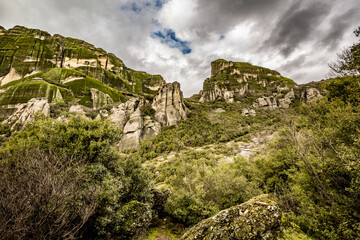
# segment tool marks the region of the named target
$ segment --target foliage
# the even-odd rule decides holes
[[[15,165],[14,172],[21,167],[23,173],[30,167],[28,175],[18,178],[11,178],[18,190],[24,184],[23,179],[27,179],[28,183],[40,187],[36,184],[39,179],[31,176],[37,172],[58,183],[62,183],[58,178],[65,182],[64,187],[71,186],[73,179],[78,179],[75,187],[69,189],[69,198],[63,199],[56,195],[45,195],[51,189],[51,185],[45,185],[43,191],[32,194],[33,188],[25,189],[23,194],[29,194],[38,199],[45,199],[45,203],[49,201],[58,203],[59,209],[64,209],[65,214],[68,201],[76,205],[76,198],[81,198],[80,204],[85,204],[84,208],[89,203],[94,204],[94,213],[87,211],[90,220],[82,222],[80,227],[84,225],[80,232],[90,233],[101,236],[114,236],[131,237],[125,234],[136,234],[148,225],[150,220],[144,221],[142,226],[134,225],[133,229],[129,229],[129,221],[136,221],[140,214],[146,214],[144,210],[150,208],[151,200],[150,189],[147,174],[142,169],[136,158],[121,158],[112,147],[120,134],[114,130],[113,126],[107,122],[101,121],[93,121],[74,117],[65,122],[55,121],[46,119],[36,121],[31,124],[27,125],[25,129],[12,138],[2,152],[2,162],[11,162],[10,166]],[[38,149],[42,154],[42,158],[56,159],[58,162],[50,161],[44,167],[38,162],[42,159],[27,157],[27,154],[22,158],[24,152],[31,149]],[[15,192],[10,192],[9,198],[14,197],[14,204],[23,204],[20,199],[15,198]],[[81,197],[81,192],[88,193],[93,200],[89,201]],[[11,175],[1,175],[1,180],[6,182],[10,180]],[[33,206],[34,211],[41,211],[43,204]],[[58,172],[54,171],[45,172],[58,167],[59,176],[52,176]],[[80,166],[83,171],[76,170],[72,171],[73,166]],[[124,213],[124,208],[131,209],[133,215],[129,216],[130,212]],[[39,238],[45,238],[49,232],[44,231]],[[57,223],[49,220],[49,231],[53,228],[52,224]],[[40,224],[36,218],[33,224]],[[152,216],[149,212],[144,217]],[[11,220],[4,217],[4,221]],[[22,236],[27,237],[29,232]],[[23,161],[17,161],[18,157]],[[2,202],[6,199],[2,196]],[[70,215],[76,220],[76,216]],[[16,213],[11,211],[11,215]]]
[[[256,181],[252,181],[250,176],[254,175],[251,169],[247,169],[248,163],[244,160],[239,158],[233,163],[223,163],[219,164],[217,160],[205,152],[190,151],[184,155],[179,157],[173,162],[163,165],[156,171],[160,172],[154,181],[159,184],[165,184],[169,186],[171,194],[165,206],[165,209],[167,213],[186,224],[194,224],[201,220],[214,214],[220,210],[243,202],[260,193],[257,187]]]
[[[36,149],[19,149],[16,153],[1,159],[0,166],[0,239],[70,239],[77,235],[82,226],[86,223],[91,215],[94,214],[97,190],[96,187],[87,187],[85,192],[83,186],[89,183],[85,175],[85,166],[81,160],[77,158],[70,159],[56,154],[48,154],[38,148]]]
[[[257,116],[246,116],[240,115],[244,105],[237,103],[231,104],[227,104],[223,102],[217,102],[208,104],[204,103],[200,105],[188,102],[187,105],[191,112],[187,120],[179,122],[176,126],[164,127],[160,133],[155,138],[141,143],[141,147],[139,152],[142,157],[148,160],[155,157],[160,154],[183,150],[188,147],[195,147],[210,144],[226,142],[233,140],[247,140],[250,134],[262,130],[269,128],[276,128],[281,122],[279,112],[275,111],[263,111]],[[215,111],[220,108],[226,111],[219,113]]]
[[[360,191],[359,187],[360,177],[360,165],[358,160],[360,156],[360,123],[358,78],[342,78],[331,81],[328,88],[329,92],[327,97],[312,105],[300,107],[294,116],[289,116],[289,126],[278,141],[271,146],[267,157],[258,159],[257,163],[263,174],[264,188],[271,192],[276,192],[283,201],[284,207],[296,213],[295,219],[305,232],[311,233],[315,237],[321,239],[357,239],[360,235],[360,212],[358,211]]]
[[[335,62],[329,63],[330,71],[329,75],[332,77],[337,76],[360,75],[360,41],[348,47],[343,49],[340,53],[337,54],[338,58]],[[360,35],[360,25],[354,32],[354,33],[358,38]]]

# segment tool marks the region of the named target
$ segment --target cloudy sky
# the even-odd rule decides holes
[[[303,83],[322,79],[328,71],[327,63],[335,59],[340,49],[357,41],[353,31],[360,23],[360,0],[100,0],[0,0],[0,24],[8,29],[16,25],[42,29],[52,34],[58,33],[64,36],[82,39],[117,55],[127,66],[137,70],[143,70],[153,74],[161,74],[167,82],[179,81],[186,98],[200,91],[204,79],[210,76],[210,62],[219,58],[235,61],[243,61],[277,70],[284,76],[291,78],[298,83]]]

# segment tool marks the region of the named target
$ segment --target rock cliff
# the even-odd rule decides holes
[[[180,89],[180,85],[177,81],[173,83],[170,83],[165,85],[160,89],[158,93],[154,98],[151,105],[155,112],[154,118],[165,126],[169,126],[177,124],[181,120],[186,118],[186,108],[183,101],[183,95]]]
[[[229,103],[234,102],[235,99],[238,99],[248,94],[256,93],[259,91],[276,91],[280,89],[289,89],[296,85],[293,81],[287,78],[283,77],[276,71],[265,68],[252,65],[248,63],[227,61],[219,59],[211,63],[211,77],[205,80],[203,85],[203,89],[200,93],[200,102],[207,102],[222,99]]]
[[[35,115],[38,112],[42,112],[47,117],[50,113],[50,106],[47,100],[48,99],[38,98],[33,98],[35,99],[31,99],[28,103],[22,104],[17,104],[15,107],[17,110],[8,118],[1,123],[4,124],[8,124],[12,125],[12,129],[13,129],[18,126],[20,127],[29,122],[33,120]]]
[[[261,195],[250,200],[240,205],[235,206],[220,212],[214,216],[204,220],[199,223],[186,232],[179,240],[207,239],[217,240],[230,239],[246,240],[249,239],[276,239],[280,231],[282,213],[276,203],[267,195]]]
[[[165,84],[159,91],[157,95],[150,101],[146,101],[142,99],[132,99],[112,109],[109,117],[116,125],[118,127],[123,129],[123,135],[119,145],[119,150],[130,148],[138,148],[140,141],[156,136],[160,131],[162,126],[170,126],[176,124],[181,120],[186,119],[187,115],[187,111],[183,101],[183,96],[180,88],[180,84],[176,82],[173,83]],[[147,115],[150,111],[154,112],[152,116]]]
[[[144,72],[133,70],[125,66],[123,62],[112,53],[108,53],[104,50],[84,41],[59,35],[58,34],[52,35],[44,31],[36,29],[31,29],[20,26],[16,26],[7,30],[3,28],[0,29],[0,86],[10,83],[16,80],[21,79],[36,74],[40,72],[45,73],[54,68],[67,69],[74,69],[89,77],[97,80],[108,86],[127,93],[145,95],[153,97],[165,82],[163,78],[159,75],[151,75]],[[60,81],[65,79],[60,77],[55,80]]]

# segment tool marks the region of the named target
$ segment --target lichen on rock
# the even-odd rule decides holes
[[[185,233],[180,239],[185,240],[201,239],[205,240],[242,239],[276,239],[280,231],[282,213],[278,206],[270,196],[265,194],[256,197],[242,204],[226,209],[211,217],[200,222]]]

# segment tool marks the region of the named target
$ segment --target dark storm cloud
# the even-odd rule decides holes
[[[66,36],[82,39],[117,55],[130,68],[147,71],[152,74],[162,74],[167,82],[176,81],[182,83],[182,89],[187,97],[201,89],[204,79],[210,76],[210,62],[219,58],[236,61],[248,61],[254,64],[278,70],[284,76],[289,77],[298,82],[320,80],[328,70],[327,62],[335,58],[340,46],[346,47],[356,41],[353,31],[360,23],[359,0],[156,0],[30,0],[0,0],[0,24],[8,29],[16,25],[45,30],[52,34],[56,33]]]
[[[312,36],[317,32],[317,28],[326,15],[330,12],[331,8],[327,3],[316,1],[306,5],[301,2],[296,2],[285,12],[281,18],[277,23],[269,39],[265,43],[263,47],[267,47],[278,48],[283,56],[287,57],[300,45],[308,40]]]
[[[348,33],[349,31],[349,26],[354,28],[355,29],[357,25],[352,23],[356,22],[354,20],[354,19],[359,13],[360,12],[360,8],[358,7],[359,8],[354,8],[338,16],[333,17],[333,18],[330,22],[330,28],[328,31],[327,35],[325,35],[322,39],[320,43],[321,46],[326,46],[329,48],[337,48],[344,35]]]
[[[221,35],[234,26],[238,25],[243,21],[262,19],[264,20],[272,15],[273,11],[277,11],[283,7],[285,1],[277,0],[223,0],[199,0],[197,10],[197,18],[194,22],[191,27],[195,28],[198,35],[203,38],[207,37],[209,33],[216,32]]]

